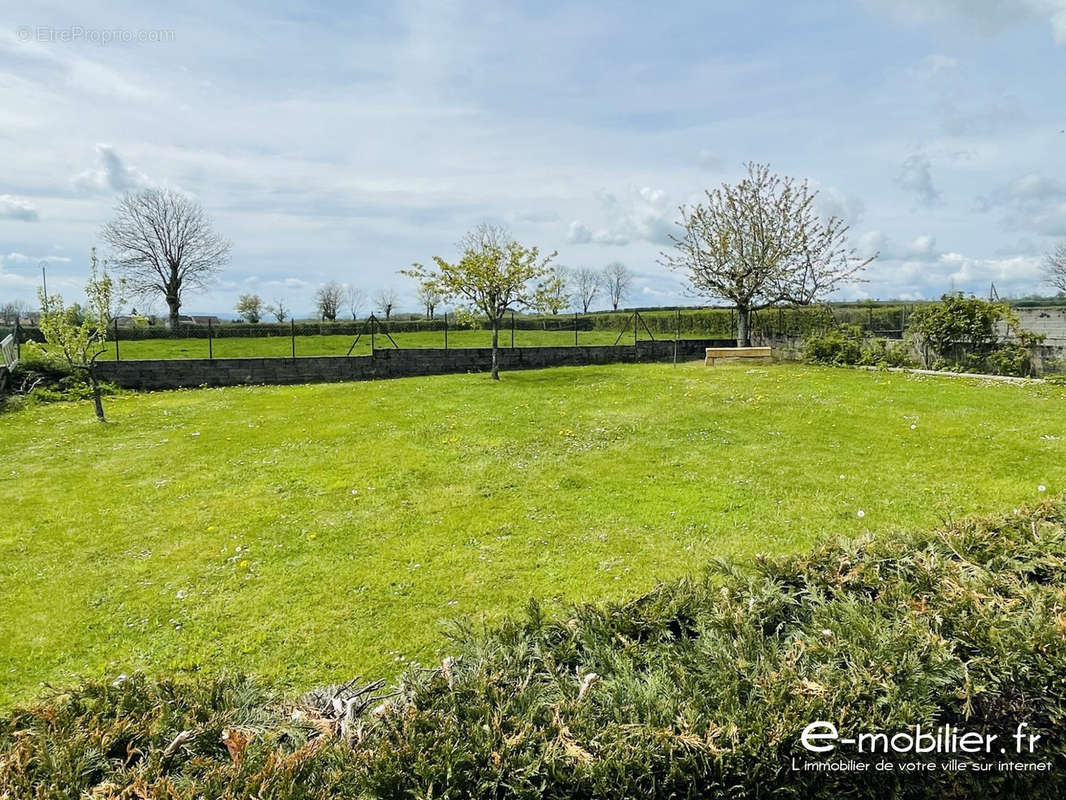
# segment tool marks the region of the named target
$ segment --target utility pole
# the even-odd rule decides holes
[[[40,264],[42,275],[42,283],[43,297],[42,310],[46,312],[48,311],[47,304],[48,306],[48,297],[46,277],[46,263],[43,259]]]

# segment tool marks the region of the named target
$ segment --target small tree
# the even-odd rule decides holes
[[[1058,245],[1053,251],[1048,253],[1045,259],[1045,279],[1062,292],[1066,292],[1066,241]]]
[[[366,304],[367,300],[365,292],[353,286],[347,286],[345,293],[345,300],[346,306],[353,320],[357,320],[361,314]]]
[[[491,378],[499,381],[498,338],[500,323],[505,313],[512,309],[534,307],[542,303],[545,285],[554,277],[549,265],[556,253],[542,258],[537,247],[526,247],[513,240],[503,228],[483,223],[460,241],[461,256],[457,262],[451,263],[438,256],[433,257],[437,269],[431,270],[416,262],[405,274],[434,286],[443,299],[464,301],[487,317],[492,331]]]
[[[574,289],[575,299],[581,306],[583,312],[587,313],[602,287],[602,277],[600,273],[590,268],[580,268],[572,272],[572,282]]]
[[[395,289],[390,288],[386,288],[377,292],[374,302],[376,306],[382,313],[386,321],[388,321],[398,300],[398,294]]]
[[[145,297],[162,295],[167,302],[171,327],[176,329],[185,292],[204,288],[215,278],[220,268],[227,263],[231,246],[230,242],[215,232],[201,205],[193,199],[171,189],[148,188],[125,194],[116,206],[114,218],[101,230],[101,237],[113,251],[112,264],[126,278],[130,292]]]
[[[628,295],[632,282],[632,275],[628,268],[621,262],[612,262],[604,268],[602,282],[612,306],[612,310],[617,311],[620,304]]]
[[[568,274],[563,268],[557,268],[552,276],[545,281],[539,293],[538,310],[555,315],[568,308],[571,302],[571,296],[568,284]]]
[[[254,324],[259,322],[264,310],[264,305],[261,297],[255,294],[245,294],[240,296],[236,305],[235,309],[238,314],[244,321]]]
[[[290,315],[290,311],[281,298],[276,300],[274,304],[266,308],[267,311],[274,316],[276,322],[283,323]]]
[[[706,193],[706,204],[680,208],[681,236],[671,236],[676,248],[661,254],[661,264],[686,274],[690,290],[698,294],[731,302],[737,310],[737,341],[740,346],[750,345],[750,316],[753,311],[781,304],[808,305],[827,296],[844,283],[855,279],[877,256],[858,260],[846,246],[848,226],[835,216],[823,221],[814,210],[815,192],[809,191],[807,183],[773,174],[767,165],[747,164],[748,176],[736,185],[727,184]]]
[[[426,317],[431,320],[434,318],[435,309],[441,303],[441,296],[436,286],[431,283],[424,283],[419,286],[417,294],[420,303],[426,312]]]
[[[45,296],[43,290],[38,290],[42,308],[39,325],[49,355],[59,358],[73,374],[85,377],[91,385],[96,416],[101,421],[105,421],[100,388],[95,370],[97,358],[105,352],[108,327],[112,318],[111,313],[116,297],[114,282],[106,272],[99,273],[95,248],[91,250],[89,279],[86,286],[87,306],[79,322],[71,307],[67,307],[59,293]]]
[[[318,289],[315,295],[315,304],[321,320],[335,321],[343,299],[344,291],[341,285],[335,281],[331,281]]]

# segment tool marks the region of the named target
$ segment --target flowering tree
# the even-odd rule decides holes
[[[86,289],[87,303],[84,309],[66,306],[60,294],[44,295],[43,290],[39,291],[42,309],[39,326],[44,338],[48,354],[61,360],[73,374],[84,376],[91,385],[96,416],[101,421],[105,421],[99,384],[95,371],[96,361],[106,348],[106,332],[113,315],[113,303],[117,302],[114,283],[106,271],[99,273],[95,247],[90,256],[90,274]]]
[[[749,323],[751,312],[781,304],[807,305],[822,300],[846,282],[854,280],[876,257],[857,259],[847,245],[848,226],[838,218],[821,219],[813,207],[817,192],[810,192],[807,183],[774,174],[766,164],[747,164],[748,177],[734,185],[727,184],[706,193],[706,203],[681,208],[680,235],[671,237],[675,249],[662,253],[661,264],[686,274],[690,289],[698,294],[731,302],[737,310],[737,342],[740,347],[750,345]]]
[[[491,377],[499,381],[498,348],[498,335],[500,323],[505,313],[515,309],[543,306],[542,294],[554,275],[549,265],[555,253],[542,258],[537,247],[526,247],[518,243],[501,227],[483,223],[460,240],[461,257],[457,262],[451,263],[438,256],[433,256],[437,269],[433,270],[417,263],[403,273],[420,281],[423,286],[431,286],[444,300],[456,300],[468,303],[488,318],[492,333]]]

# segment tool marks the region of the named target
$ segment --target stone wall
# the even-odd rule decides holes
[[[308,357],[142,360],[98,362],[99,378],[127,388],[159,389],[250,384],[284,384],[366,380],[370,379],[488,371],[491,366],[491,348],[409,349],[378,349],[372,355],[356,357],[332,356]],[[577,366],[614,363],[668,361],[674,357],[674,341],[640,341],[636,345],[500,348],[500,368],[505,371],[560,366]],[[734,340],[708,339],[681,339],[678,344],[678,360],[702,359],[706,347],[734,346]]]

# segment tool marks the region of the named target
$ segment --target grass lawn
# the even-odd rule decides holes
[[[296,689],[359,675],[390,676],[404,659],[438,660],[444,620],[514,611],[531,596],[547,600],[596,600],[641,592],[658,579],[691,572],[713,557],[793,550],[822,536],[930,525],[968,512],[1007,509],[1063,491],[1066,481],[1066,389],[791,365],[706,367],[692,363],[569,368],[507,373],[498,385],[481,374],[293,387],[241,387],[123,395],[106,401],[111,423],[97,424],[87,403],[41,406],[0,416],[0,444],[5,455],[0,500],[7,513],[0,535],[0,706],[38,695],[40,681],[56,684],[132,670],[248,670],[282,679]]]
[[[122,359],[208,358],[208,340],[196,338],[170,339],[158,339],[119,341],[119,354]],[[239,357],[286,357],[291,355],[291,339],[287,336],[278,336],[214,338],[212,346],[214,358]],[[296,336],[296,356],[345,355],[354,342],[355,335]],[[516,330],[514,340],[516,347],[547,346],[566,346],[575,344],[573,331]],[[440,330],[391,334],[397,345],[403,348],[438,348],[444,346],[444,334]],[[486,330],[453,330],[448,333],[448,347],[491,347],[491,332]],[[579,345],[612,345],[618,338],[618,331],[593,330],[578,332]],[[363,335],[351,355],[369,355],[371,350],[369,335]],[[374,344],[378,349],[393,347],[387,337],[378,332]],[[500,332],[499,342],[502,347],[510,347],[512,334],[509,329]],[[110,342],[101,360],[114,360],[114,343]],[[632,344],[632,330],[622,335],[619,344]],[[700,333],[682,334],[684,338],[707,338]],[[639,339],[648,339],[647,333],[641,329]],[[672,340],[672,336],[663,334],[656,337]]]

